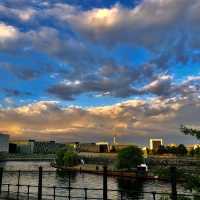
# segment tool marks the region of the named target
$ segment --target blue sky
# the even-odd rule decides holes
[[[78,134],[83,140],[89,138],[93,140],[111,138],[114,133],[112,126],[119,130],[117,134],[126,138],[139,138],[155,136],[163,137],[172,142],[170,138],[179,139],[178,127],[182,123],[197,127],[199,126],[196,119],[184,117],[188,109],[199,110],[200,70],[199,66],[200,62],[200,41],[198,37],[200,30],[198,26],[200,18],[198,10],[200,4],[198,0],[189,1],[185,0],[136,0],[119,1],[113,0],[106,1],[102,0],[61,0],[45,1],[6,0],[0,3],[0,100],[2,116],[2,131],[6,131],[19,138],[29,137],[60,138],[75,140]],[[24,115],[37,114],[38,122],[40,117],[47,114],[43,110],[45,106],[53,116],[53,121],[56,115],[59,119],[63,113],[68,116],[72,111],[75,116],[71,123],[59,129],[55,126],[50,129],[37,122],[33,127],[27,125]],[[102,125],[101,120],[105,120],[113,125],[98,128]],[[106,115],[108,109],[115,117]],[[147,126],[142,126],[142,120],[147,121]],[[170,128],[168,123],[171,119],[174,123]],[[159,124],[157,129],[152,129],[155,124]],[[5,129],[5,124],[13,128]],[[180,135],[184,143],[186,138]],[[42,137],[38,132],[44,133]],[[82,127],[77,129],[77,124]],[[157,120],[163,117],[163,121]],[[131,115],[128,113],[131,108]],[[81,115],[85,115],[84,120]],[[193,141],[188,139],[188,143]]]

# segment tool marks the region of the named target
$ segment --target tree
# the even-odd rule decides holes
[[[160,145],[156,153],[157,154],[161,154],[159,155],[163,154],[168,153],[168,152],[164,145]]]
[[[67,145],[69,146],[65,146],[67,147],[61,149],[56,152],[56,164],[60,166],[64,166],[64,165],[68,166],[72,166],[78,163],[78,155],[71,146]]]
[[[66,151],[66,149],[64,148],[59,150],[56,152],[56,164],[61,166],[65,164],[64,163],[63,158]]]
[[[139,147],[135,146],[130,146],[123,149],[118,152],[117,161],[117,168],[120,169],[129,169],[137,167],[137,165],[138,165],[144,162],[143,154],[142,150]]]
[[[177,148],[177,154],[182,156],[187,154],[188,151],[187,151],[186,147],[182,144],[180,144]]]
[[[183,125],[180,126],[181,133],[182,132],[186,135],[188,135],[195,136],[199,141],[200,137],[200,130],[192,128],[189,128]]]
[[[71,167],[78,164],[79,162],[79,158],[77,153],[73,151],[68,151],[64,153],[63,160],[65,166],[70,167]]]
[[[191,149],[191,151],[189,152],[191,156],[200,156],[200,147],[196,147],[198,148],[193,149],[195,148]]]

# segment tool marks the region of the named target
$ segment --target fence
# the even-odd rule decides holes
[[[107,167],[104,167],[103,179],[102,188],[91,188],[71,187],[70,177],[69,179],[68,186],[66,187],[48,186],[44,186],[42,182],[43,169],[39,166],[38,177],[38,185],[26,185],[20,184],[20,178],[22,171],[17,171],[18,175],[18,179],[17,184],[5,184],[1,181],[3,181],[3,168],[0,168],[0,192],[1,196],[3,196],[7,199],[21,199],[26,200],[24,199],[30,200],[35,199],[42,200],[51,199],[56,200],[61,199],[65,199],[69,200],[74,199],[84,199],[86,200],[93,199],[112,200],[108,198],[109,192],[116,192],[117,196],[115,199],[119,200],[136,199],[145,199],[144,196],[148,196],[148,199],[157,200],[166,200],[170,199],[174,200],[181,199],[200,199],[200,196],[187,195],[183,194],[177,194],[176,183],[176,168],[171,166],[171,193],[160,193],[155,191],[149,192],[140,192],[143,196],[138,195],[138,191],[131,194],[133,196],[127,196],[127,190],[116,190],[108,189],[107,178]],[[102,195],[92,197],[89,195],[93,190]],[[49,190],[48,194],[44,192],[44,189]],[[34,188],[34,192],[30,190]],[[79,191],[80,196],[79,194],[75,191]]]

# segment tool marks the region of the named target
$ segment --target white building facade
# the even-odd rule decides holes
[[[159,138],[155,139],[150,139],[149,142],[149,146],[152,151],[153,149],[156,150],[162,145],[163,145],[163,139]]]
[[[8,153],[9,151],[9,135],[1,133],[0,134],[0,152],[4,152]]]

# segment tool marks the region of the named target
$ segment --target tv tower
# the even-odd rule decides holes
[[[113,144],[116,145],[116,135],[114,135],[113,138]]]

